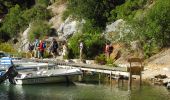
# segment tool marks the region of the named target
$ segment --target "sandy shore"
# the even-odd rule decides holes
[[[170,77],[170,65],[168,66],[167,64],[166,66],[162,67],[164,66],[158,67],[154,67],[146,66],[143,72],[143,79],[153,78],[155,76],[161,74],[162,75],[166,75],[169,79]]]

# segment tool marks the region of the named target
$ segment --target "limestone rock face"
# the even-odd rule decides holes
[[[106,26],[106,33],[113,32],[117,31],[120,27],[121,25],[125,23],[126,22],[122,20],[124,19],[120,19]]]
[[[118,60],[116,59],[120,58],[121,54],[120,50],[122,47],[122,45],[118,43],[116,43],[111,46],[113,46],[113,50],[111,54],[110,53],[110,58],[114,60]]]
[[[134,33],[132,29],[131,30],[131,26],[126,23],[123,19],[120,19],[116,20],[116,21],[112,23],[107,25],[105,31],[104,30],[105,38],[108,40],[114,42],[116,42],[120,40],[124,40],[128,34],[133,34]]]
[[[72,35],[77,32],[81,32],[81,30],[83,26],[83,25],[85,22],[85,20],[79,21],[74,20],[70,17],[69,17],[64,21],[66,22],[62,23],[57,31],[59,38],[60,39],[66,40],[66,39]]]
[[[131,49],[137,51],[141,49],[142,47],[140,41],[136,40],[138,41],[132,41],[131,44]]]
[[[25,52],[28,51],[28,45],[29,43],[28,38],[28,34],[30,30],[31,25],[29,25],[29,27],[25,30],[21,36],[21,38],[19,42],[20,43],[20,47],[19,48],[18,47],[19,51]]]
[[[62,19],[63,12],[65,11],[67,7],[66,3],[60,4],[53,3],[52,5],[48,6],[47,10],[48,9],[51,10],[54,16],[49,20],[49,23],[52,24],[52,29],[53,27],[56,31],[57,30],[63,22]]]

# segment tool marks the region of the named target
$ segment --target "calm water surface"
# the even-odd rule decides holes
[[[165,87],[157,86],[152,86],[148,84],[144,84],[140,89],[138,86],[134,85],[133,84],[132,91],[128,91],[126,86],[127,86],[126,82],[123,87],[119,87],[119,89],[117,85],[98,84],[94,84],[85,82],[86,83],[77,83],[68,85],[63,83],[64,84],[51,84],[31,85],[17,85],[1,84],[0,87],[0,100],[170,100],[170,93]]]

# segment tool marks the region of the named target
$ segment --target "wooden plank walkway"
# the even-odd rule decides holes
[[[88,71],[95,72],[103,73],[113,75],[118,75],[129,76],[129,72],[127,72],[127,68],[125,67],[113,67],[105,65],[92,64],[78,63],[64,62],[65,61],[55,60],[56,61],[52,60],[44,60],[26,59],[24,60],[31,61],[42,62],[49,63],[53,63],[57,65],[64,66],[69,66],[79,68],[84,71]]]

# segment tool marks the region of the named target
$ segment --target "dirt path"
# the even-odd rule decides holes
[[[143,73],[143,77],[146,78],[154,77],[154,76],[159,74],[164,75],[168,75],[166,76],[170,77],[170,48],[167,48],[163,50],[159,53],[153,56],[147,60],[146,61],[147,65],[145,67],[145,71]]]

